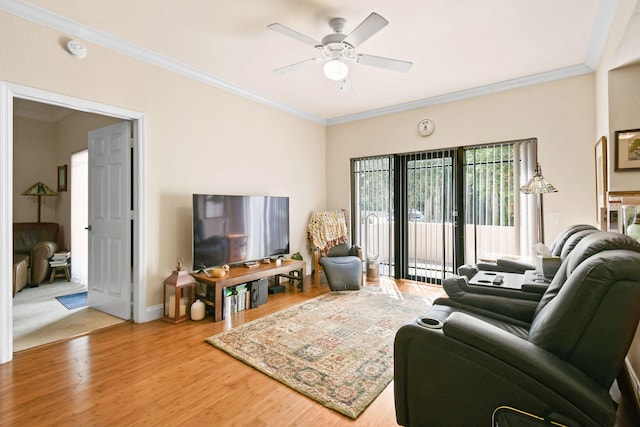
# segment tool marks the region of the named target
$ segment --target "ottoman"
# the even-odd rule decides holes
[[[26,286],[27,282],[28,270],[28,265],[25,256],[18,255],[13,257],[13,269],[12,273],[13,289],[13,295],[14,295]]]

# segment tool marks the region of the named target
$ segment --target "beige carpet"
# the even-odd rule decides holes
[[[25,288],[20,292],[16,294],[13,300],[13,337],[14,352],[53,342],[70,338],[120,323],[124,322],[124,320],[87,307],[69,310],[56,300],[56,296],[66,295],[86,291],[86,285],[79,283],[58,281],[51,284],[43,284],[35,288]]]

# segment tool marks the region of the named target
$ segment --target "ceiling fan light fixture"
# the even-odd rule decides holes
[[[339,59],[333,59],[326,62],[324,66],[324,73],[326,77],[334,81],[339,81],[344,79],[348,76],[349,69],[347,65]]]

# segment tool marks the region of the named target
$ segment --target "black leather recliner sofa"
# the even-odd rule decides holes
[[[513,301],[505,297],[496,297],[495,305],[489,309],[461,305],[447,298],[437,299],[429,311],[415,321],[402,327],[396,334],[394,348],[394,387],[397,422],[404,426],[490,425],[494,411],[501,407],[509,407],[568,425],[593,426],[614,426],[617,407],[609,394],[609,389],[620,370],[640,319],[640,243],[621,234],[598,232],[583,238],[564,261],[549,287],[534,309],[515,318],[510,311],[499,309]]]

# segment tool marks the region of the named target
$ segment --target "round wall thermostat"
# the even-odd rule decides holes
[[[428,119],[424,119],[419,122],[417,127],[418,133],[421,136],[425,136],[425,137],[430,135],[434,132],[435,128],[435,124],[432,120]]]
[[[80,42],[76,40],[69,40],[67,43],[67,49],[70,54],[79,59],[83,59],[87,54],[87,50],[85,46]]]

